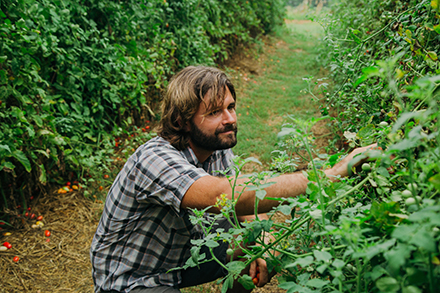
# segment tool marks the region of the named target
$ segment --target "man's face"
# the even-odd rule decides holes
[[[198,148],[210,151],[232,148],[237,142],[236,133],[237,135],[237,122],[235,109],[236,104],[228,88],[226,86],[226,95],[223,103],[220,108],[212,110],[208,110],[206,106],[209,106],[207,98],[205,99],[206,103],[200,103],[198,110],[190,122],[190,129],[189,133],[191,142]]]

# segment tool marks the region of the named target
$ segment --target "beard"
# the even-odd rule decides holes
[[[213,136],[205,133],[193,123],[192,119],[190,122],[191,126],[191,131],[189,132],[189,136],[193,144],[198,147],[209,151],[213,151],[217,150],[228,149],[234,147],[237,143],[237,124],[230,124],[220,128],[217,128]],[[227,135],[222,134],[223,138],[220,137],[221,134],[228,131],[232,131],[234,132]]]

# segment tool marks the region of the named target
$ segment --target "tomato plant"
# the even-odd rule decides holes
[[[115,1],[111,0],[61,1],[49,0],[27,1],[6,0],[0,2],[0,186],[0,218],[19,226],[21,221],[2,211],[15,209],[15,214],[22,214],[17,205],[26,206],[35,193],[46,194],[53,184],[70,186],[72,181],[76,179],[86,186],[96,184],[87,174],[97,178],[110,171],[111,161],[128,146],[129,140],[145,122],[157,120],[159,116],[153,110],[171,75],[181,68],[197,63],[210,65],[223,62],[243,44],[252,43],[254,37],[269,32],[282,23],[284,13],[282,0],[234,1],[195,1],[189,0]],[[150,125],[145,125],[144,134],[139,140],[146,140],[155,135],[150,132]],[[76,188],[71,189],[59,193],[71,192]]]
[[[270,267],[279,273],[279,286],[289,292],[435,292],[440,286],[440,154],[440,94],[438,90],[440,83],[440,67],[436,55],[440,48],[439,6],[437,1],[361,1],[334,1],[331,14],[321,21],[326,31],[325,45],[322,51],[322,61],[329,66],[332,80],[325,88],[324,95],[313,95],[327,110],[326,117],[339,131],[347,147],[365,146],[376,141],[380,147],[371,151],[368,158],[360,154],[355,160],[369,160],[358,169],[350,168],[352,175],[337,182],[329,181],[322,170],[333,165],[345,154],[344,149],[333,155],[323,155],[312,146],[315,140],[311,129],[317,119],[304,121],[292,115],[279,134],[278,151],[272,168],[278,172],[291,172],[295,167],[292,156],[298,156],[308,163],[308,168],[303,172],[309,181],[305,194],[296,198],[289,198],[270,214],[269,220],[256,220],[217,234],[210,234],[208,225],[206,240],[196,241],[194,245],[214,246],[215,241],[226,241],[246,252],[244,264],[234,263],[228,264],[229,275],[224,279],[223,293],[231,286],[235,277],[247,288],[255,286],[249,276],[239,276],[240,269],[257,258],[264,258]],[[255,205],[265,197],[264,189],[267,180],[277,174],[265,172],[251,175],[245,188],[256,191]],[[234,215],[235,200],[227,201],[222,197],[218,203],[223,207],[222,216]],[[284,214],[288,219],[280,223],[273,220],[274,213]],[[197,213],[193,223],[201,223],[202,213]],[[197,259],[194,248],[193,258],[186,265],[193,266]],[[275,238],[268,245],[264,238],[269,234]],[[249,248],[239,244],[252,242],[259,244]],[[243,162],[237,161],[235,173],[239,173]]]

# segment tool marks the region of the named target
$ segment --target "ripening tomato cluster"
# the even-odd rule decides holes
[[[78,181],[73,181],[73,183],[72,184],[69,180],[62,188],[58,189],[57,193],[62,194],[68,193],[69,192],[73,192],[74,190],[78,190],[82,188]]]
[[[255,286],[256,285],[259,283],[260,275],[260,271],[258,266],[256,267],[257,273],[256,277],[252,279],[252,280]]]
[[[8,250],[12,248],[12,244],[11,244],[8,242],[4,242],[2,246],[0,247],[0,251],[4,251]],[[19,261],[19,257],[17,256],[16,255],[13,259],[14,262],[18,262]],[[8,234],[8,236],[12,234],[11,233],[7,233],[3,234],[6,235]]]

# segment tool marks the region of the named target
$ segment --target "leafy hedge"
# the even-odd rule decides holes
[[[105,169],[114,153],[121,144],[118,137],[145,125],[145,121],[155,119],[154,102],[160,99],[160,91],[166,86],[168,78],[177,70],[191,64],[213,64],[222,62],[235,52],[239,44],[251,43],[256,36],[269,32],[282,21],[284,11],[281,0],[230,1],[210,0],[160,0],[142,1],[84,0],[80,1],[64,0],[4,0],[0,5],[0,182],[3,198],[0,202],[11,214],[17,205],[26,206],[30,195],[39,193],[48,182],[67,180],[66,176],[80,180],[86,173],[97,174]]]

